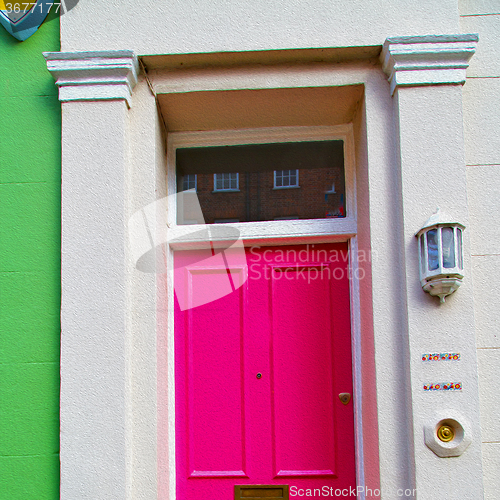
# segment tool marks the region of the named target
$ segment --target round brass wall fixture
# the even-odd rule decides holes
[[[467,420],[463,416],[452,410],[444,410],[438,413],[424,425],[424,437],[425,443],[429,449],[433,451],[436,455],[443,458],[460,456],[472,442],[472,435],[471,428]]]
[[[445,442],[449,442],[453,440],[455,436],[454,428],[448,425],[441,425],[438,429],[437,434],[438,438],[442,441]]]

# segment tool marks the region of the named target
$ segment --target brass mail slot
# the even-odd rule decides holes
[[[235,485],[235,500],[243,500],[241,499],[249,500],[272,499],[276,499],[289,500],[289,485]]]

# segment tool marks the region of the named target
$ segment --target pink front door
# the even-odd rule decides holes
[[[345,406],[338,397],[340,393],[352,393],[352,377],[347,244],[311,245],[252,248],[247,250],[247,269],[222,269],[208,259],[201,262],[198,251],[179,251],[175,256],[176,280],[186,280],[190,289],[211,287],[211,277],[225,272],[233,278],[248,273],[230,293],[211,302],[182,311],[176,299],[175,317],[176,443],[177,499],[182,500],[230,500],[234,498],[234,485],[285,484],[290,486],[291,497],[301,489],[319,489],[323,492],[355,487],[354,433],[352,400]]]

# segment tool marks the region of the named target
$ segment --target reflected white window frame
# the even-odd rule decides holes
[[[213,192],[239,192],[239,173],[235,173],[236,179],[232,179],[231,177],[234,173],[213,173],[214,183],[214,188]],[[227,180],[229,183],[229,187],[225,188],[223,187],[218,187],[218,181],[221,181],[223,185]],[[229,179],[226,179],[224,176],[229,176]],[[235,181],[235,186],[232,185],[233,181]],[[218,176],[222,176],[220,179]]]
[[[190,189],[194,189],[197,193],[197,174],[188,174],[183,176],[182,183],[182,190],[185,191]],[[193,176],[194,178],[194,186],[191,187],[191,182]]]
[[[289,169],[290,170],[274,170],[274,185],[273,189],[282,189],[299,188],[299,169]],[[277,185],[278,172],[281,172],[282,185],[280,186]],[[293,170],[295,170],[295,183],[291,185],[290,179],[292,178],[292,174]],[[288,178],[288,184],[283,186],[283,181]],[[284,173],[287,172],[287,174]]]

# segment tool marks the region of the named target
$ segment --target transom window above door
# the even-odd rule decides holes
[[[330,219],[346,217],[346,188],[344,162],[344,139],[304,140],[288,141],[284,139],[279,142],[263,142],[247,144],[207,145],[177,145],[175,152],[175,165],[177,180],[177,192],[192,188],[193,181],[205,223],[210,224],[236,220],[242,222],[275,221],[297,219]],[[189,224],[193,217],[181,217],[178,213],[177,224]]]

